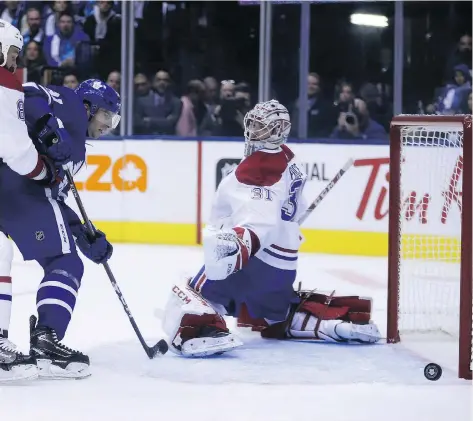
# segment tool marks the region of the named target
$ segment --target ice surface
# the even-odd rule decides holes
[[[425,341],[393,345],[351,346],[306,342],[281,342],[265,341],[249,331],[239,330],[246,346],[233,353],[209,359],[182,359],[169,352],[166,356],[150,361],[145,355],[102,268],[86,261],[86,271],[76,310],[65,343],[90,354],[93,376],[82,381],[37,381],[26,385],[0,386],[0,419],[12,421],[73,421],[77,420],[124,421],[170,420],[209,421],[275,421],[310,420],[350,421],[387,420],[465,421],[472,419],[472,383],[456,379],[455,342],[441,339],[437,342]],[[159,317],[166,300],[170,284],[192,274],[201,267],[202,253],[201,248],[117,245],[111,266],[138,324],[151,345],[162,337]],[[356,294],[374,297],[374,319],[385,333],[386,291],[386,260],[382,259],[303,254],[300,259],[299,280],[305,288],[336,289],[338,294]],[[14,298],[11,337],[26,351],[28,343],[28,316],[35,311],[36,287],[43,273],[35,263],[24,263],[17,252],[14,267]],[[423,368],[430,360],[442,364],[445,373],[438,382],[428,382],[423,375]]]

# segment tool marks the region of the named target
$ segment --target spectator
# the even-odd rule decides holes
[[[366,104],[363,100],[354,97],[353,88],[350,83],[343,81],[337,85],[335,92],[336,92],[335,110],[338,112],[337,125],[333,131],[331,137],[346,139],[384,139],[386,136],[386,132],[382,126],[371,118]]]
[[[199,129],[200,134],[206,136],[210,136],[217,132],[220,121],[218,117],[218,111],[220,110],[219,101],[219,97],[218,84],[217,80],[213,77],[206,77],[204,80],[205,91],[204,98],[204,102],[206,109],[206,113]]]
[[[224,80],[221,82],[220,93],[220,99],[232,98],[234,95],[235,82],[232,80]]]
[[[340,139],[386,139],[386,132],[381,125],[370,118],[368,110],[365,103],[363,101],[359,100],[356,107],[354,106],[347,111],[340,112],[337,126],[332,133],[332,137]]]
[[[211,112],[213,112],[217,106],[219,102],[218,84],[217,80],[213,77],[207,77],[203,80],[205,88],[204,102],[207,108]]]
[[[460,38],[456,48],[451,54],[447,61],[445,71],[445,80],[450,81],[452,72],[455,67],[462,64],[467,65],[471,76],[472,62],[472,37],[468,34],[463,34]]]
[[[27,29],[22,33],[24,40],[25,45],[29,43],[29,41],[33,40],[41,44],[44,40],[45,35],[44,31],[41,27],[41,15],[40,11],[36,8],[32,8],[27,9],[26,15]]]
[[[66,1],[54,1],[52,7],[52,13],[46,18],[45,23],[45,37],[51,37],[56,34],[58,24],[61,14],[66,12],[73,16],[71,5]]]
[[[84,25],[84,31],[94,43],[99,45],[100,56],[97,62],[97,69],[100,75],[106,75],[112,70],[120,67],[120,57],[121,49],[116,47],[119,46],[121,41],[121,17],[113,9],[114,1],[98,1],[94,7],[93,14],[86,18]]]
[[[467,96],[466,94],[459,109],[459,113],[462,114],[472,114],[472,92],[470,89]]]
[[[88,16],[93,15],[94,11],[94,8],[96,1],[94,0],[85,0],[87,1],[78,2],[77,7],[77,13],[85,18],[90,17]]]
[[[45,39],[44,51],[48,64],[48,65],[56,67],[73,67],[75,64],[75,47],[79,42],[88,40],[87,36],[79,26],[75,25],[72,15],[67,12],[63,12],[60,16],[58,22],[58,33]]]
[[[3,1],[6,7],[0,15],[0,19],[4,20],[16,27],[20,28],[21,21],[23,13],[23,9],[22,4],[18,1]]]
[[[353,90],[352,84],[343,80],[336,84],[335,91],[335,102],[334,104],[338,112],[344,112],[351,111],[357,105]]]
[[[353,87],[350,83],[343,80],[336,84],[335,91],[335,96],[336,98],[334,103],[336,115],[338,120],[340,113],[354,112],[355,111],[359,112],[359,107],[363,102],[361,99],[355,98],[354,94]]]
[[[244,82],[234,86],[232,91],[233,95],[232,97],[222,97],[221,107],[218,114],[221,121],[218,134],[222,136],[241,137],[243,133],[243,119],[245,114],[251,107],[250,86]]]
[[[203,82],[199,80],[192,80],[188,83],[185,95],[181,97],[182,106],[182,110],[176,126],[176,133],[178,136],[189,137],[197,137],[197,129],[199,125],[199,108],[204,107],[203,101],[205,92],[205,86]]]
[[[134,82],[135,92],[135,96],[140,97],[148,95],[151,87],[149,81],[148,77],[144,74],[143,73],[139,73],[135,75]]]
[[[73,90],[74,90],[78,87],[79,83],[79,82],[78,78],[76,74],[72,72],[65,74],[63,82],[63,86],[65,86]]]
[[[33,40],[27,44],[25,48],[24,59],[24,64],[27,69],[27,81],[30,82],[41,83],[41,73],[42,69],[46,64],[40,44]]]
[[[221,114],[222,104],[228,100],[234,99],[235,95],[235,82],[232,80],[223,80],[220,85],[220,90],[218,102],[214,96],[216,102],[210,106],[207,102],[207,113],[204,117],[199,129],[200,134],[205,136],[216,135],[223,135],[222,132],[228,132],[228,127],[222,130],[222,123]],[[214,78],[207,78],[210,83],[210,88],[212,88],[212,79],[216,81]],[[218,88],[215,85],[215,94],[211,94],[217,96]],[[233,125],[235,114],[229,118],[231,119]],[[228,111],[228,105],[224,111]],[[205,97],[209,98],[208,93]],[[230,131],[234,132],[234,129]]]
[[[468,95],[471,89],[471,78],[468,66],[464,64],[459,64],[454,69],[453,83],[448,84],[445,88],[442,89],[438,103],[433,105],[433,111],[436,112],[443,114],[455,114],[461,112],[461,107]],[[428,111],[432,111],[430,107]]]
[[[336,115],[331,104],[322,97],[322,93],[320,85],[320,76],[316,73],[310,73],[308,76],[308,86],[307,90],[308,96],[308,113],[307,120],[308,124],[307,131],[308,137],[312,138],[317,137],[326,137],[330,135],[333,127],[336,123]],[[297,102],[294,106],[292,116],[293,125],[291,130],[294,136],[297,136],[297,128],[299,116],[299,107]]]
[[[387,99],[385,95],[383,95],[383,84],[379,83],[377,84],[365,83],[360,90],[360,97],[366,104],[370,117],[375,121],[384,127],[385,131],[389,131],[390,123],[393,116],[392,104]]]
[[[363,139],[385,139],[387,135],[387,132],[382,125],[377,122],[371,118],[367,105],[364,101],[358,99],[357,104],[357,110],[359,114],[360,118],[359,124]]]
[[[237,101],[241,101],[241,106],[238,107],[236,116],[236,120],[240,125],[242,131],[244,128],[244,118],[246,114],[252,107],[252,103],[249,83],[241,82],[235,86],[235,98]]]
[[[112,71],[108,76],[106,81],[107,85],[113,88],[116,92],[120,93],[121,83],[121,73],[118,71]]]
[[[142,95],[136,98],[134,116],[134,125],[135,133],[140,134],[174,135],[177,122],[180,116],[182,108],[182,102],[172,92],[170,86],[171,82],[169,73],[165,71],[158,71],[155,76],[153,83],[153,89]]]

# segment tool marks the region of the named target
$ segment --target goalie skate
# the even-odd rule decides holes
[[[186,340],[181,346],[181,355],[187,357],[204,357],[212,355],[219,355],[229,351],[231,351],[243,345],[242,341],[233,334],[215,329],[203,328],[199,337]]]
[[[30,355],[36,358],[38,373],[40,378],[55,379],[81,379],[90,376],[89,365],[89,357],[80,352],[71,349],[60,343],[54,330],[43,326],[36,326],[36,317],[31,315],[30,322],[30,340],[31,344]]]
[[[5,337],[0,336],[0,383],[5,382],[12,382],[32,380],[36,379],[38,376],[38,372],[34,358],[32,358],[17,351],[16,346]]]
[[[374,323],[371,323],[363,325],[342,322],[335,327],[335,333],[340,337],[346,340],[355,342],[366,343],[376,343],[381,339],[381,335],[377,327]]]

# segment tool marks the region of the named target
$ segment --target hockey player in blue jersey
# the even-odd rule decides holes
[[[81,378],[89,375],[89,358],[81,352],[69,349],[60,342],[65,334],[73,312],[84,269],[76,247],[88,258],[96,263],[105,263],[110,257],[113,250],[104,233],[98,231],[94,238],[89,237],[79,217],[64,202],[70,188],[62,170],[63,160],[55,153],[58,175],[55,183],[45,187],[18,175],[5,165],[0,165],[0,226],[5,233],[0,233],[0,279],[7,285],[9,281],[10,291],[0,295],[0,335],[6,336],[9,326],[11,306],[11,277],[12,245],[5,235],[9,235],[17,245],[25,260],[35,260],[42,266],[44,273],[36,297],[38,317],[32,316],[30,320],[30,355],[36,359],[39,377],[52,378]],[[65,165],[75,175],[85,162],[86,150],[86,137],[98,138],[116,128],[120,119],[120,98],[114,90],[99,80],[88,80],[81,83],[75,91],[61,86],[43,86],[32,83],[25,84],[25,114],[29,134],[39,152],[46,154],[57,144],[70,144],[71,158]],[[12,363],[0,366],[0,370],[12,373],[11,378],[15,380],[15,361],[21,362],[23,357],[10,342],[6,343],[0,354],[9,352],[18,356]],[[1,205],[8,202],[8,206]]]

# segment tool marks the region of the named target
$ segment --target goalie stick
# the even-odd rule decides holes
[[[337,173],[334,177],[329,183],[321,192],[299,219],[298,222],[300,226],[324,198],[334,186],[346,172],[350,169],[354,162],[354,159],[349,159],[341,169]]]
[[[164,338],[151,347],[147,345],[139,329],[127,304],[107,261],[103,265],[110,281],[122,305],[139,340],[148,357],[152,359],[159,354],[164,355],[168,350],[168,346]],[[65,173],[73,195],[85,224],[87,231],[91,236],[95,236],[95,228],[88,217],[78,192],[72,175],[68,169],[64,166]]]

